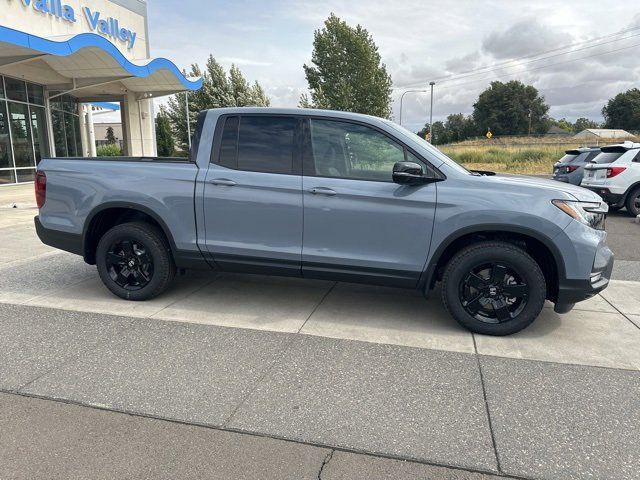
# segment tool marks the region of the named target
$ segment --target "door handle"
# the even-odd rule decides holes
[[[329,188],[325,187],[316,187],[310,189],[309,192],[315,195],[320,194],[320,195],[331,196],[335,196],[337,193],[333,190]]]
[[[220,178],[216,178],[218,179],[213,179],[209,182],[214,185],[227,186],[235,186],[237,182],[228,179]]]

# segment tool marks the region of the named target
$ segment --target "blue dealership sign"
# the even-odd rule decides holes
[[[92,10],[89,6],[83,8],[84,15],[89,27],[92,31],[125,43],[129,50],[133,48],[135,44],[137,36],[136,32],[120,26],[119,20],[112,17],[103,18],[100,12]],[[71,23],[77,23],[76,12],[72,6],[67,4],[62,3],[62,0],[21,0],[25,7],[32,7],[34,11]]]

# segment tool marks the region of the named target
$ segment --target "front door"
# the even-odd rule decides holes
[[[405,187],[392,182],[393,167],[396,162],[408,160],[420,163],[427,169],[428,164],[383,132],[365,125],[337,120],[310,119],[306,142],[311,144],[306,153],[303,176],[304,220],[304,237],[302,257],[304,276],[390,284],[402,286],[416,286],[426,262],[434,220],[436,200],[436,183]]]
[[[300,173],[297,143],[300,120],[294,117],[266,115],[238,115],[225,117],[219,146],[213,156],[206,178],[204,190],[204,207],[206,246],[218,266],[225,270],[260,272],[290,275],[299,275],[301,266],[302,234],[302,181]]]

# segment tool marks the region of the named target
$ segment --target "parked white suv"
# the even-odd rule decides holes
[[[611,209],[626,207],[628,213],[634,217],[640,215],[640,143],[626,142],[621,144],[606,146],[601,148],[601,153],[585,166],[584,175],[581,186],[597,193],[608,203]]]

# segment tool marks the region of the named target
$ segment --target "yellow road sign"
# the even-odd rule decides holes
[[[491,139],[493,135],[489,129],[486,134],[486,137],[489,139]]]

